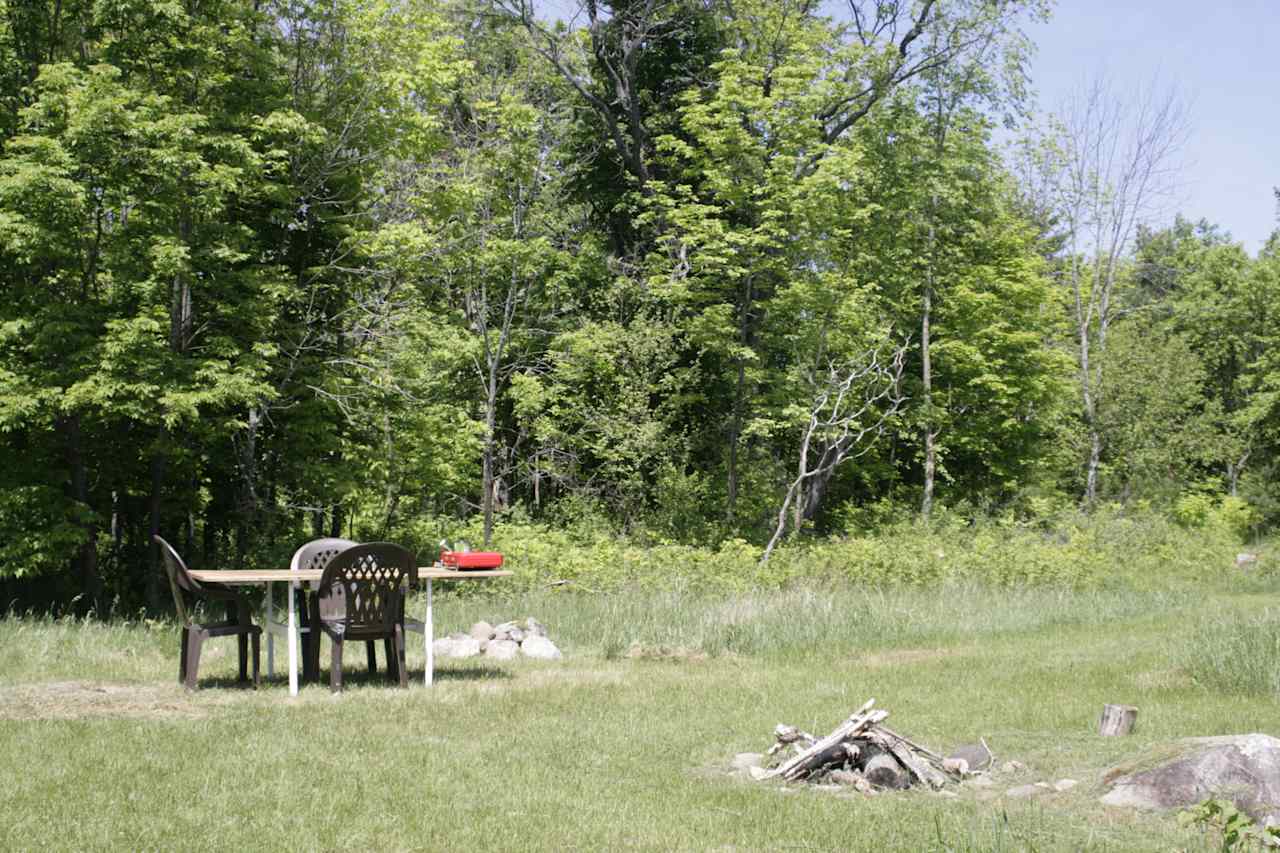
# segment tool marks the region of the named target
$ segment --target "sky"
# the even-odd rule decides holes
[[[1280,0],[1072,0],[1057,0],[1051,19],[1026,30],[1039,48],[1030,71],[1041,109],[1051,109],[1098,72],[1104,72],[1117,93],[1144,87],[1157,78],[1160,86],[1174,85],[1189,106],[1189,136],[1182,153],[1183,169],[1177,208],[1188,220],[1206,219],[1227,231],[1253,255],[1279,223],[1273,187],[1280,186]]]

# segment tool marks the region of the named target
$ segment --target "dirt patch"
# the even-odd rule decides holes
[[[0,719],[21,720],[64,720],[118,717],[150,719],[191,719],[207,717],[207,710],[195,704],[176,686],[172,687],[143,684],[118,684],[75,681],[67,681],[13,686],[0,688]]]
[[[868,653],[857,658],[855,662],[871,668],[880,668],[897,665],[929,662],[966,654],[968,649],[946,648],[940,648],[918,649],[899,649]]]

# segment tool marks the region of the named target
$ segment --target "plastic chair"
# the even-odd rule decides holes
[[[253,666],[253,683],[256,688],[260,683],[259,661],[261,628],[253,624],[250,614],[250,603],[247,597],[231,589],[222,586],[201,584],[191,577],[185,563],[170,544],[160,536],[154,534],[153,539],[160,547],[178,616],[182,623],[179,671],[179,681],[190,690],[197,689],[198,666],[203,643],[207,638],[237,635],[239,656],[239,681],[247,681],[248,644],[252,644]],[[228,617],[224,622],[198,623],[193,620],[194,603],[198,600],[227,602]],[[188,595],[192,600],[192,607],[188,608],[185,599]]]
[[[402,687],[407,687],[403,617],[406,585],[417,581],[416,557],[403,547],[390,543],[369,543],[344,550],[328,563],[318,587],[311,597],[311,626],[320,628],[310,633],[311,653],[318,669],[320,633],[328,635],[332,645],[330,677],[331,691],[342,692],[342,665],[343,645],[346,640],[383,640],[386,651],[388,675],[397,679]]]
[[[304,544],[294,552],[290,565],[290,571],[313,570],[323,570],[333,558],[343,551],[359,544],[351,540],[330,537],[313,540]],[[310,610],[300,589],[297,593],[302,600],[298,608],[301,623],[299,627],[303,662],[303,681],[314,681],[319,679],[318,653],[313,659],[309,637],[312,631]],[[287,634],[288,626],[284,621],[273,621],[268,624],[268,630],[274,633]],[[372,661],[374,653],[373,643],[369,642],[368,653]]]

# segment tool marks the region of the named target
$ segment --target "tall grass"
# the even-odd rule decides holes
[[[1182,657],[1184,667],[1195,683],[1208,689],[1237,694],[1270,696],[1280,698],[1280,612],[1268,609],[1258,616],[1234,615],[1207,619],[1186,641]]]

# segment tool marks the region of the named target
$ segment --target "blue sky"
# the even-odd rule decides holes
[[[1280,186],[1280,0],[1223,0],[1206,3],[1201,0],[1058,0],[1051,19],[1027,30],[1039,47],[1031,71],[1041,108],[1049,109],[1096,72],[1104,72],[1117,92],[1148,85],[1155,75],[1162,84],[1174,84],[1189,104],[1190,134],[1182,157],[1185,166],[1178,208],[1188,219],[1205,218],[1229,231],[1252,255],[1279,224],[1273,187]]]

